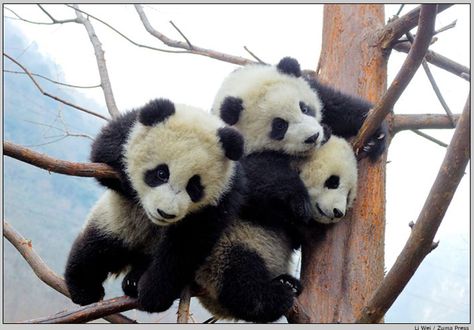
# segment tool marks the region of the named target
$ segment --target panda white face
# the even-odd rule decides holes
[[[349,143],[343,139],[333,135],[320,149],[316,150],[309,160],[304,163],[301,167],[300,176],[308,190],[316,221],[323,223],[335,223],[343,218],[356,196],[357,184],[357,162],[351,147]]]
[[[320,124],[322,105],[317,95],[300,75],[299,68],[295,74],[282,72],[278,66],[250,65],[233,72],[226,78],[217,94],[212,110],[214,114],[219,115],[227,124],[235,126],[243,135],[245,139],[245,155],[255,151],[270,150],[282,151],[291,155],[303,155],[319,147],[328,135]]]
[[[223,147],[224,135],[219,133],[236,133],[241,140],[240,135],[236,131],[229,128],[223,129],[224,123],[217,118],[199,109],[183,105],[175,105],[171,115],[157,123],[147,124],[138,121],[132,129],[127,142],[124,147],[124,159],[125,167],[133,188],[137,193],[140,202],[151,221],[159,225],[168,225],[178,222],[188,214],[208,205],[216,205],[221,196],[229,190],[232,180],[235,163],[229,159],[226,151]]]

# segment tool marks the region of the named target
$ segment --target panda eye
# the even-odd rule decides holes
[[[274,118],[272,122],[272,129],[270,133],[270,138],[274,139],[275,140],[281,140],[283,139],[285,135],[289,125],[287,121],[281,118]]]
[[[329,189],[337,189],[339,186],[339,176],[333,175],[331,175],[325,182],[324,186]]]
[[[313,116],[314,118],[315,114],[315,111],[308,105],[301,101],[300,103],[299,101],[299,105],[302,113],[306,115]]]
[[[155,187],[168,182],[169,178],[169,169],[167,165],[165,164],[161,164],[159,165],[153,169],[146,171],[145,174],[144,179],[145,183],[151,187]]]

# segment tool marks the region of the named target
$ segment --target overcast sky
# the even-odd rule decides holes
[[[145,5],[144,8],[153,26],[171,38],[181,40],[180,34],[168,23],[171,19],[193,44],[231,54],[250,57],[243,47],[247,47],[267,63],[276,63],[281,58],[288,55],[297,58],[303,69],[315,69],[320,52],[322,21],[322,5]],[[135,47],[102,24],[91,20],[103,45],[116,102],[121,111],[144,104],[151,98],[167,97],[175,101],[210,109],[214,95],[225,76],[238,66],[197,55],[164,53]],[[387,316],[387,322],[464,322],[469,320],[469,220],[469,168],[462,181],[437,235],[440,245],[425,261],[417,274]],[[387,169],[387,190],[386,269],[390,268],[405,243],[410,231],[408,223],[416,220],[438,171],[446,149],[409,132],[402,132],[395,137],[390,147]],[[39,51],[57,63],[55,78],[73,84],[86,85],[99,84],[99,79],[93,50],[83,26],[74,24],[48,26],[36,25],[11,20],[27,37],[27,42],[38,47]],[[437,29],[457,20],[456,27],[440,34],[437,41],[430,48],[468,67],[470,46],[468,5],[456,5],[439,15],[436,24]],[[102,19],[136,41],[156,47],[166,47],[147,33],[132,5],[81,5],[81,8]],[[419,70],[394,109],[395,113],[444,113],[423,71]],[[464,80],[431,66],[433,73],[448,104],[454,113],[461,113],[470,85]],[[49,21],[36,5],[7,5],[23,17],[37,21]],[[389,84],[407,55],[393,51],[388,66]],[[57,19],[74,18],[74,12],[65,6],[45,5]],[[447,143],[451,140],[452,130],[435,130],[426,132]],[[101,89],[82,91],[100,104],[104,104]],[[386,20],[398,10],[399,5],[387,5]],[[402,307],[412,303],[418,307],[413,316]],[[28,47],[17,60],[28,56]],[[415,6],[406,6],[402,14],[407,12]],[[14,15],[5,10],[6,17]]]

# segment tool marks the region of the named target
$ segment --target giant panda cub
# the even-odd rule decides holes
[[[241,162],[248,176],[249,192],[246,203],[242,210],[242,215],[263,224],[273,226],[286,226],[288,221],[308,222],[312,215],[312,207],[308,193],[298,174],[291,165],[294,161],[303,160],[308,157],[329,138],[331,133],[347,138],[357,133],[372,105],[363,100],[337,91],[313,79],[303,78],[298,61],[286,56],[275,66],[258,64],[245,66],[232,72],[224,81],[218,91],[211,111],[220,117],[228,124],[237,128],[245,138],[245,156]],[[363,153],[375,160],[383,151],[385,146],[386,126],[381,126],[363,149]]]
[[[239,159],[243,151],[243,139],[236,130],[225,126],[221,120],[197,108],[173,103],[165,99],[156,99],[111,121],[100,131],[92,146],[91,161],[109,164],[119,175],[115,178],[103,178],[98,181],[108,188],[91,211],[84,228],[74,242],[68,258],[65,273],[66,284],[74,302],[83,305],[98,301],[104,296],[103,282],[111,274],[116,274],[128,270],[122,284],[125,294],[138,298],[139,308],[151,312],[166,310],[179,295],[183,287],[192,280],[195,271],[209,253],[223,229],[238,210],[244,188]]]
[[[198,286],[205,289],[206,294],[198,297],[200,301],[216,319],[233,320],[240,319],[251,322],[272,322],[285,315],[294,303],[294,297],[300,293],[302,288],[298,280],[289,275],[291,255],[293,251],[293,245],[290,238],[284,231],[265,228],[251,221],[236,220],[226,229],[204,264],[197,270],[195,282]],[[357,183],[357,163],[351,147],[348,142],[341,138],[333,136],[325,144],[315,151],[307,161],[297,164],[301,178],[308,190],[311,200],[313,220],[323,223],[335,223],[345,215],[356,195]]]

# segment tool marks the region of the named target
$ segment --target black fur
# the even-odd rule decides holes
[[[298,61],[293,58],[289,57],[283,57],[277,65],[277,70],[282,73],[289,75],[295,76],[296,77],[300,77],[301,75],[301,70]]]
[[[123,162],[123,147],[128,137],[129,132],[137,120],[138,110],[133,110],[120,115],[106,124],[101,130],[92,144],[91,154],[90,158],[92,162],[104,163],[110,166],[119,173],[119,178],[98,178],[97,180],[103,185],[129,198],[134,198],[136,195],[126,174]]]
[[[135,264],[137,260],[142,260],[147,257],[138,252],[130,250],[122,241],[106,234],[91,226],[86,228],[84,232],[76,239],[69,254],[65,272],[65,279],[72,301],[77,304],[84,305],[99,301],[104,295],[104,290],[102,284],[110,273],[118,273],[124,269],[129,264]]]
[[[228,266],[223,274],[222,288],[218,298],[223,307],[227,308],[232,311],[235,317],[252,322],[263,323],[275,321],[287,312],[293,306],[295,294],[292,287],[281,281],[272,279],[263,259],[259,256],[257,252],[251,251],[241,246],[237,245],[232,247],[227,260]],[[289,275],[285,275],[293,279],[292,283],[299,288],[302,288],[298,280]]]
[[[281,118],[274,118],[272,122],[272,128],[269,134],[270,138],[272,139],[282,141],[287,131],[289,125],[287,121]]]
[[[244,111],[242,99],[236,97],[228,96],[224,100],[220,108],[220,116],[223,121],[229,125],[233,125],[237,123],[239,119],[241,111]]]
[[[218,135],[221,143],[225,152],[225,156],[231,160],[236,161],[240,159],[243,153],[244,145],[244,141],[242,135],[236,130],[232,128],[228,127],[225,127],[218,129]]]
[[[152,126],[162,122],[175,113],[175,106],[170,100],[166,99],[156,99],[147,103],[141,110],[139,116],[139,120],[143,125],[148,126]]]
[[[374,105],[360,98],[343,93],[321,83],[315,79],[309,77],[305,77],[312,89],[316,91],[320,98],[323,104],[322,123],[328,125],[334,134],[345,138],[349,138],[356,135],[361,127],[369,111]],[[360,156],[367,156],[373,161],[377,160],[386,148],[386,142],[388,134],[388,125],[384,122],[366,143],[366,150],[362,150]]]
[[[217,206],[208,206],[196,213],[190,214],[184,219],[174,225],[166,227],[165,238],[158,247],[150,266],[140,279],[138,286],[138,299],[139,309],[150,312],[160,312],[168,309],[179,296],[183,288],[193,280],[195,272],[209,254],[229,221],[236,216],[246,192],[242,169],[237,163],[237,169],[232,181],[232,189],[222,197]]]
[[[201,183],[201,180],[199,175],[195,175],[191,178],[190,178],[186,187],[186,190],[190,198],[193,202],[197,202],[203,198],[204,194],[204,188]]]

